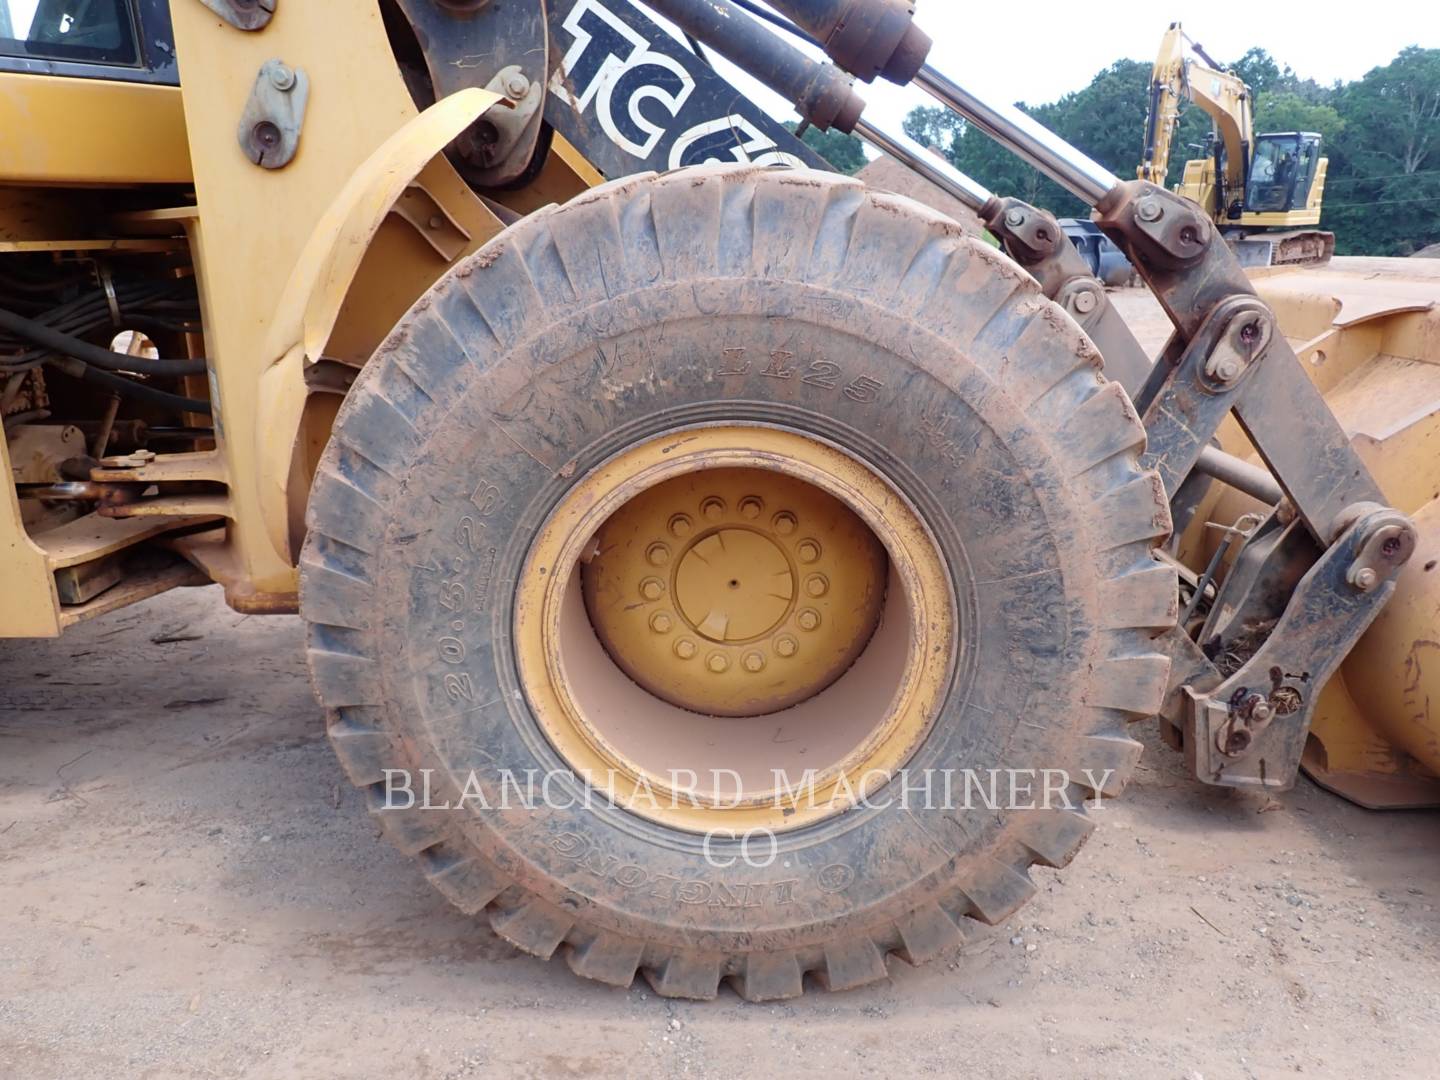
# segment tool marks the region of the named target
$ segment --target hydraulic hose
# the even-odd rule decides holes
[[[158,389],[84,363],[74,358],[61,356],[50,360],[50,364],[67,375],[86,381],[137,401],[147,402],[160,407],[209,415],[213,412],[211,404],[208,400],[190,398]]]
[[[111,371],[132,371],[146,374],[172,376],[204,374],[206,370],[205,358],[169,359],[154,359],[120,354],[85,341],[8,310],[0,309],[0,328],[34,344],[80,361],[86,365]]]

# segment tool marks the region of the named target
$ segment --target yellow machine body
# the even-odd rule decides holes
[[[55,637],[64,627],[179,585],[217,580],[237,611],[294,611],[297,601],[296,560],[309,479],[349,379],[406,311],[444,272],[505,227],[440,152],[501,97],[480,89],[462,90],[421,112],[402,78],[377,4],[340,19],[324,5],[283,4],[263,33],[243,34],[197,2],[172,5],[176,51],[205,61],[189,64],[181,87],[14,72],[0,75],[0,254],[43,251],[74,260],[90,252],[169,258],[193,268],[203,315],[211,397],[221,418],[209,449],[107,461],[107,483],[176,483],[191,491],[124,510],[26,525],[12,484],[0,493],[0,637]],[[236,142],[236,127],[262,64],[278,56],[313,83],[298,154],[284,169],[259,169]],[[184,556],[186,564],[130,575],[86,602],[62,604],[55,575],[82,573],[141,545],[160,544]],[[559,137],[545,169],[525,187],[504,196],[520,212],[570,198],[602,178]],[[0,439],[0,464],[15,478],[17,465]]]

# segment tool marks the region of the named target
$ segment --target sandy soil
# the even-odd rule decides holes
[[[1009,926],[981,932],[952,956],[920,970],[895,962],[888,984],[776,1006],[748,1006],[727,992],[715,1004],[680,1003],[580,982],[565,967],[524,957],[454,910],[381,839],[331,757],[304,673],[298,620],[237,616],[214,587],[171,594],[80,628],[59,642],[0,642],[0,1077],[717,1076],[802,1068],[840,1075],[1247,1077],[1436,1074],[1440,1048],[1440,866],[1433,857],[1439,814],[1361,812],[1307,783],[1277,800],[1201,788],[1152,737],[1136,780],[1068,872],[1037,871],[1041,893]]]

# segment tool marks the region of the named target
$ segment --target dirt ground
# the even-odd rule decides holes
[[[1201,788],[1152,736],[1136,779],[1068,872],[1037,871],[1040,895],[1007,926],[980,932],[954,954],[924,969],[894,963],[888,984],[774,1006],[748,1006],[726,990],[716,1003],[681,1003],[578,981],[564,965],[524,957],[452,908],[382,839],[332,758],[302,664],[299,620],[238,616],[213,588],[179,591],[81,627],[59,642],[0,642],[0,1078],[225,1077],[738,1076],[800,1068],[835,1075],[1246,1077],[1440,1074],[1440,863],[1433,857],[1440,814],[1362,812],[1305,782],[1278,800]]]

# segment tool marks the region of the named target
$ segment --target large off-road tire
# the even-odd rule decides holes
[[[390,837],[449,899],[522,949],[546,957],[561,949],[576,973],[622,986],[642,972],[661,995],[707,998],[727,979],[749,1000],[797,996],[808,973],[833,990],[884,978],[889,953],[919,963],[961,943],[970,925],[1003,921],[1035,892],[1029,867],[1067,865],[1093,827],[1082,800],[1119,792],[1141,752],[1126,724],[1159,709],[1169,667],[1151,639],[1175,621],[1175,579],[1150,553],[1170,524],[1160,480],[1137,465],[1145,434],[1122,388],[1104,379],[1094,347],[1014,264],[919,205],[828,174],[713,168],[617,181],[517,223],[423,297],[362,373],[343,408],[314,482],[301,574],[310,666],[338,757]],[[521,657],[545,577],[571,570],[537,561],[541,535],[607,465],[660,438],[657,461],[719,427],[845,459],[890,494],[877,536],[903,518],[943,572],[903,623],[932,647],[914,684],[933,688],[903,759],[911,790],[904,806],[892,783],[867,804],[778,830],[773,863],[751,867],[726,840],[704,845],[703,816],[673,821],[596,801],[565,806],[571,752],[541,723],[544,659]],[[1050,809],[964,809],[963,772],[996,770],[1064,770]],[[386,770],[430,771],[431,802],[456,804],[472,775],[484,796],[458,809],[386,809]],[[501,776],[560,775],[531,805],[501,809]],[[950,797],[918,791],[926,769],[957,776]],[[741,741],[756,717],[726,720]]]

